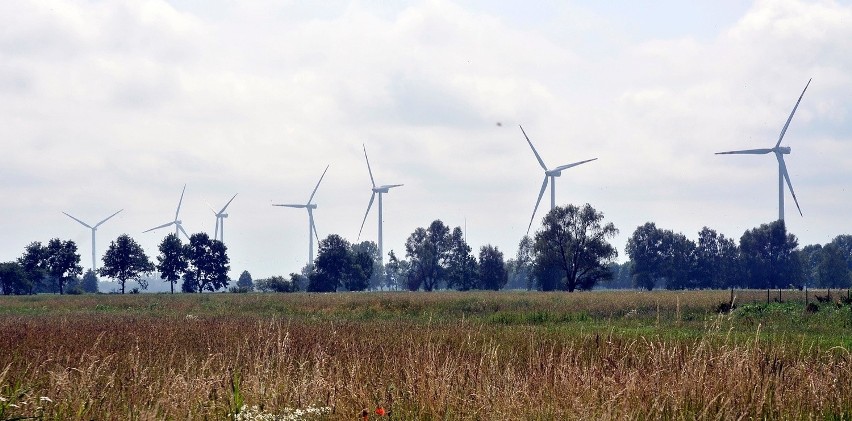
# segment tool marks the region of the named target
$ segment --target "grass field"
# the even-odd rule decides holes
[[[729,291],[655,292],[579,292],[575,293],[487,292],[292,294],[110,295],[0,297],[0,420],[30,417],[45,419],[227,419],[241,407],[279,419],[358,419],[365,408],[375,420],[377,406],[391,411],[391,419],[740,419],[852,419],[852,306],[826,302],[805,310],[803,293],[784,291],[781,303],[766,304],[766,291],[736,291],[736,310],[719,313],[720,304],[729,302]]]

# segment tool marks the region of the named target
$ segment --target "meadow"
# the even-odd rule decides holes
[[[577,293],[485,292],[286,294],[158,294],[0,297],[0,419],[277,419],[361,419],[363,410],[373,419],[662,419],[852,419],[852,306],[841,302],[847,292],[806,308],[802,291],[784,291],[780,303],[774,290],[767,302],[766,291],[736,291],[735,308],[728,310],[730,291],[647,292],[598,291]],[[389,416],[375,413],[380,406]]]

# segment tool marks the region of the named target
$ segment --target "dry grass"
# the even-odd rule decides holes
[[[766,339],[755,328],[750,340],[736,339],[730,335],[735,319],[709,315],[701,321],[701,335],[678,337],[657,334],[626,335],[599,329],[576,331],[577,323],[495,325],[486,318],[454,317],[460,314],[477,314],[471,308],[506,314],[544,307],[553,312],[585,312],[597,324],[596,316],[662,307],[663,319],[676,324],[674,312],[699,312],[698,300],[711,307],[721,301],[718,296],[683,301],[691,296],[672,294],[607,295],[583,294],[435,294],[250,295],[159,297],[79,297],[30,301],[4,300],[6,315],[0,316],[0,395],[7,400],[4,417],[41,415],[47,419],[223,419],[232,411],[235,379],[248,405],[261,405],[266,412],[281,413],[287,408],[330,406],[329,419],[354,419],[363,408],[388,407],[396,419],[614,419],[635,418],[721,419],[850,417],[852,413],[852,358],[846,350]],[[50,309],[21,316],[32,302]],[[657,323],[653,315],[639,321]],[[617,304],[598,302],[607,297]]]

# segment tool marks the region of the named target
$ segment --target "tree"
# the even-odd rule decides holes
[[[728,238],[705,226],[699,233],[698,243],[695,250],[695,270],[694,274],[697,288],[728,288],[733,286],[738,282],[739,264],[739,258],[736,244],[733,239]]]
[[[822,260],[822,253],[823,247],[819,244],[812,244],[802,248],[799,254],[803,277],[803,284],[807,286],[814,287],[820,285],[819,266]]]
[[[387,286],[384,284],[385,278],[377,244],[372,241],[363,241],[359,243],[353,243],[350,250],[356,264],[359,264],[359,269],[366,275],[368,275],[368,289],[382,289]],[[372,263],[370,268],[365,266],[367,263],[367,256]]]
[[[18,259],[18,263],[21,265],[26,277],[26,282],[28,289],[27,294],[32,294],[37,290],[42,288],[44,283],[44,278],[46,277],[45,256],[47,251],[40,242],[33,242],[26,246],[24,254]]]
[[[350,244],[348,241],[336,234],[332,234],[319,242],[317,258],[315,260],[314,271],[309,278],[308,292],[334,292],[344,284],[351,272],[352,261],[350,251]]]
[[[486,245],[481,247],[479,254],[479,261],[478,266],[479,272],[478,276],[479,280],[479,284],[482,289],[493,290],[499,290],[505,286],[508,281],[508,275],[503,255],[496,246]]]
[[[410,235],[406,242],[406,255],[409,259],[410,265],[408,277],[408,289],[413,291],[422,287],[425,291],[431,291],[438,288],[444,277],[445,265],[451,247],[450,232],[449,228],[440,220],[434,220],[428,228],[419,227]]]
[[[626,252],[633,263],[632,271],[637,287],[651,291],[664,276],[665,271],[667,248],[665,231],[657,228],[653,222],[648,222],[636,229],[629,239],[626,248]]]
[[[237,286],[240,289],[246,291],[250,291],[254,290],[254,286],[252,278],[250,273],[245,269],[240,275],[238,279]]]
[[[82,278],[81,283],[81,288],[83,292],[88,293],[99,293],[98,278],[93,270],[89,269],[85,273]]]
[[[345,276],[343,284],[346,289],[350,291],[363,291],[370,287],[377,265],[372,252],[353,244],[350,248],[349,252],[350,256],[350,265],[348,274]]]
[[[77,252],[77,246],[72,240],[62,241],[57,238],[49,240],[44,257],[44,266],[48,274],[57,287],[60,295],[64,294],[64,288],[67,281],[71,278],[82,273],[82,268],[79,264],[80,260],[80,256]]]
[[[140,276],[144,274],[150,274],[155,268],[142,248],[138,243],[126,234],[122,234],[116,240],[111,242],[103,258],[103,266],[97,271],[101,276],[105,276],[117,280],[120,286],[120,292],[124,295],[126,282],[129,280],[135,281],[141,289],[147,289],[147,282]]]
[[[564,278],[563,288],[571,292],[577,289],[590,289],[599,281],[609,279],[612,275],[605,266],[617,257],[617,250],[606,241],[614,236],[619,232],[612,223],[603,223],[603,213],[597,211],[588,204],[581,207],[570,205],[554,208],[545,216],[542,229],[536,233],[534,249],[537,256],[544,256],[540,263],[550,266],[557,262]]]
[[[385,266],[385,279],[384,284],[391,289],[401,289],[406,288],[410,265],[407,260],[399,260],[392,249],[388,254],[388,262]]]
[[[787,233],[784,222],[780,220],[746,231],[741,237],[739,248],[748,287],[759,289],[782,288],[802,281],[795,276],[801,273],[798,259],[794,258],[794,251],[798,244],[796,237]]]
[[[29,293],[30,287],[24,268],[19,262],[6,262],[4,263],[0,263],[0,289],[3,295],[20,295]]]
[[[471,253],[471,249],[464,239],[464,234],[460,227],[455,227],[449,237],[449,249],[445,261],[446,271],[445,273],[447,288],[453,288],[464,291],[479,288],[477,273],[478,269],[476,260]]]
[[[182,290],[201,293],[205,290],[213,292],[221,288],[227,288],[229,281],[227,274],[230,269],[226,246],[218,240],[211,240],[206,233],[197,233],[192,235],[186,249],[187,269],[184,275],[184,283]]]
[[[530,290],[534,287],[535,279],[533,272],[534,254],[534,243],[531,237],[525,235],[519,243],[518,248],[514,262],[513,272],[510,276],[518,280],[510,283],[514,287],[518,287]]]
[[[838,247],[841,253],[844,257],[847,263],[847,268],[852,272],[852,235],[845,234],[837,236],[833,239],[831,243]]]
[[[273,276],[269,278],[256,280],[256,285],[257,289],[263,292],[270,292],[289,293],[298,291],[298,286],[292,276],[296,274],[291,274],[291,279],[288,280],[281,276]]]
[[[168,234],[159,245],[160,254],[157,258],[158,262],[156,268],[160,273],[160,278],[170,283],[171,294],[174,294],[174,285],[181,278],[188,268],[188,263],[186,258],[187,250],[182,243],[179,237],[175,234]]]
[[[665,260],[666,262],[664,275],[666,279],[666,288],[671,290],[696,288],[697,286],[693,279],[693,275],[695,264],[695,253],[696,245],[683,234],[667,231],[666,239],[667,245]]]
[[[820,286],[826,288],[848,288],[850,285],[850,276],[844,252],[836,243],[832,242],[825,245],[822,249],[820,262],[817,267],[817,272]]]

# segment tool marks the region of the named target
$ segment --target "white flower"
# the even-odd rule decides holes
[[[38,399],[42,402],[48,402],[52,403],[53,401],[48,397],[43,396]]]

